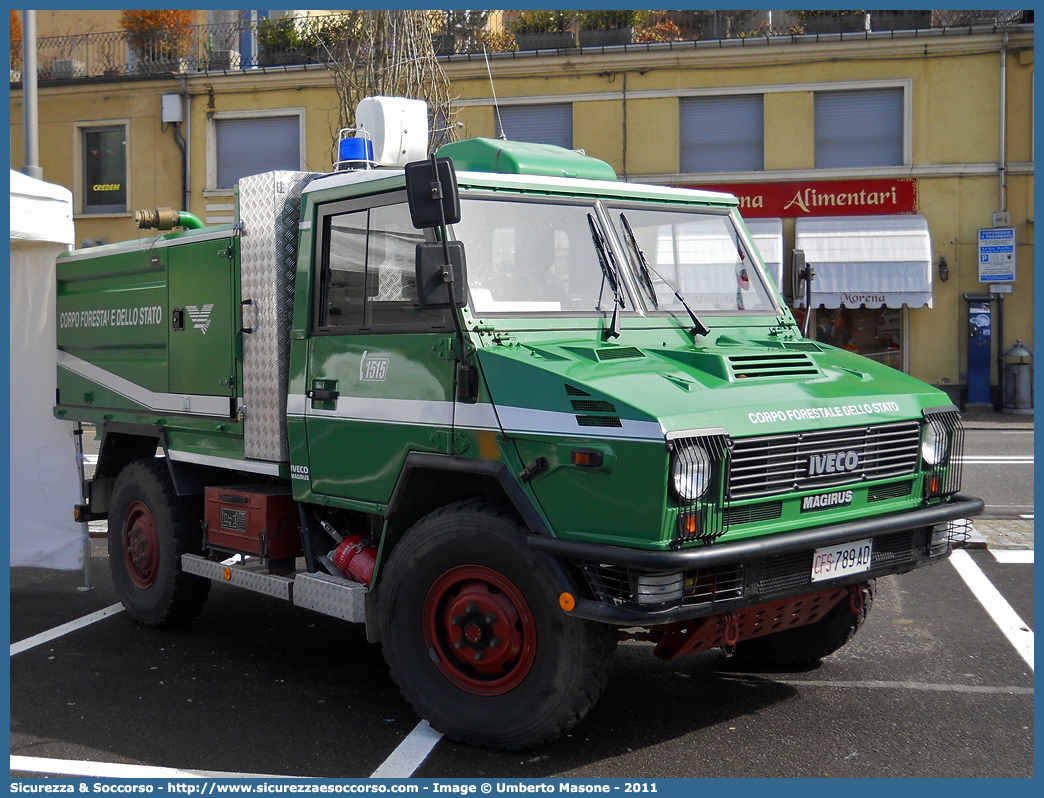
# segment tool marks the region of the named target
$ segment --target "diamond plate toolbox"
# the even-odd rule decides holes
[[[290,342],[298,245],[302,190],[317,174],[278,170],[240,179],[237,193],[238,217],[241,224],[241,289],[243,325],[244,442],[246,458],[285,462],[290,459],[286,428],[286,407]]]

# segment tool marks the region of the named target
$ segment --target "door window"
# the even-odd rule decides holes
[[[323,264],[319,297],[318,327],[332,331],[363,331],[379,327],[383,329],[442,329],[448,326],[444,311],[422,310],[418,304],[415,271],[416,246],[425,240],[424,233],[413,228],[407,204],[399,203],[323,215]]]

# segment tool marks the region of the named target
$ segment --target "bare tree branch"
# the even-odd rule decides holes
[[[341,128],[356,126],[355,111],[360,100],[372,96],[395,96],[426,100],[428,105],[429,123],[429,151],[457,138],[453,121],[449,82],[437,60],[432,41],[433,26],[430,13],[422,10],[356,10],[344,15],[336,31],[322,38],[330,57],[328,67],[332,75],[339,105],[338,130],[332,132],[334,152],[337,146],[337,134]]]

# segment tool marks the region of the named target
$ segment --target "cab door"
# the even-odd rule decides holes
[[[311,487],[314,494],[386,504],[409,451],[443,452],[452,435],[455,366],[451,359],[452,323],[447,311],[422,310],[418,307],[415,279],[415,249],[425,234],[413,228],[404,192],[322,205],[318,214],[313,317],[308,353],[305,407],[305,421]]]

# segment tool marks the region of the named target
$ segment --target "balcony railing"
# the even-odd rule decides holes
[[[781,36],[877,33],[884,31],[956,28],[1008,27],[1032,22],[1033,11],[811,11],[797,12],[739,11],[613,11],[431,11],[430,16],[433,50],[439,56],[559,49]],[[323,63],[338,57],[352,40],[353,17],[345,14],[311,18],[289,18],[173,28],[153,36],[135,38],[126,32],[95,33],[38,39],[38,77],[46,81],[238,70]],[[21,53],[12,48],[11,83],[21,82]]]

